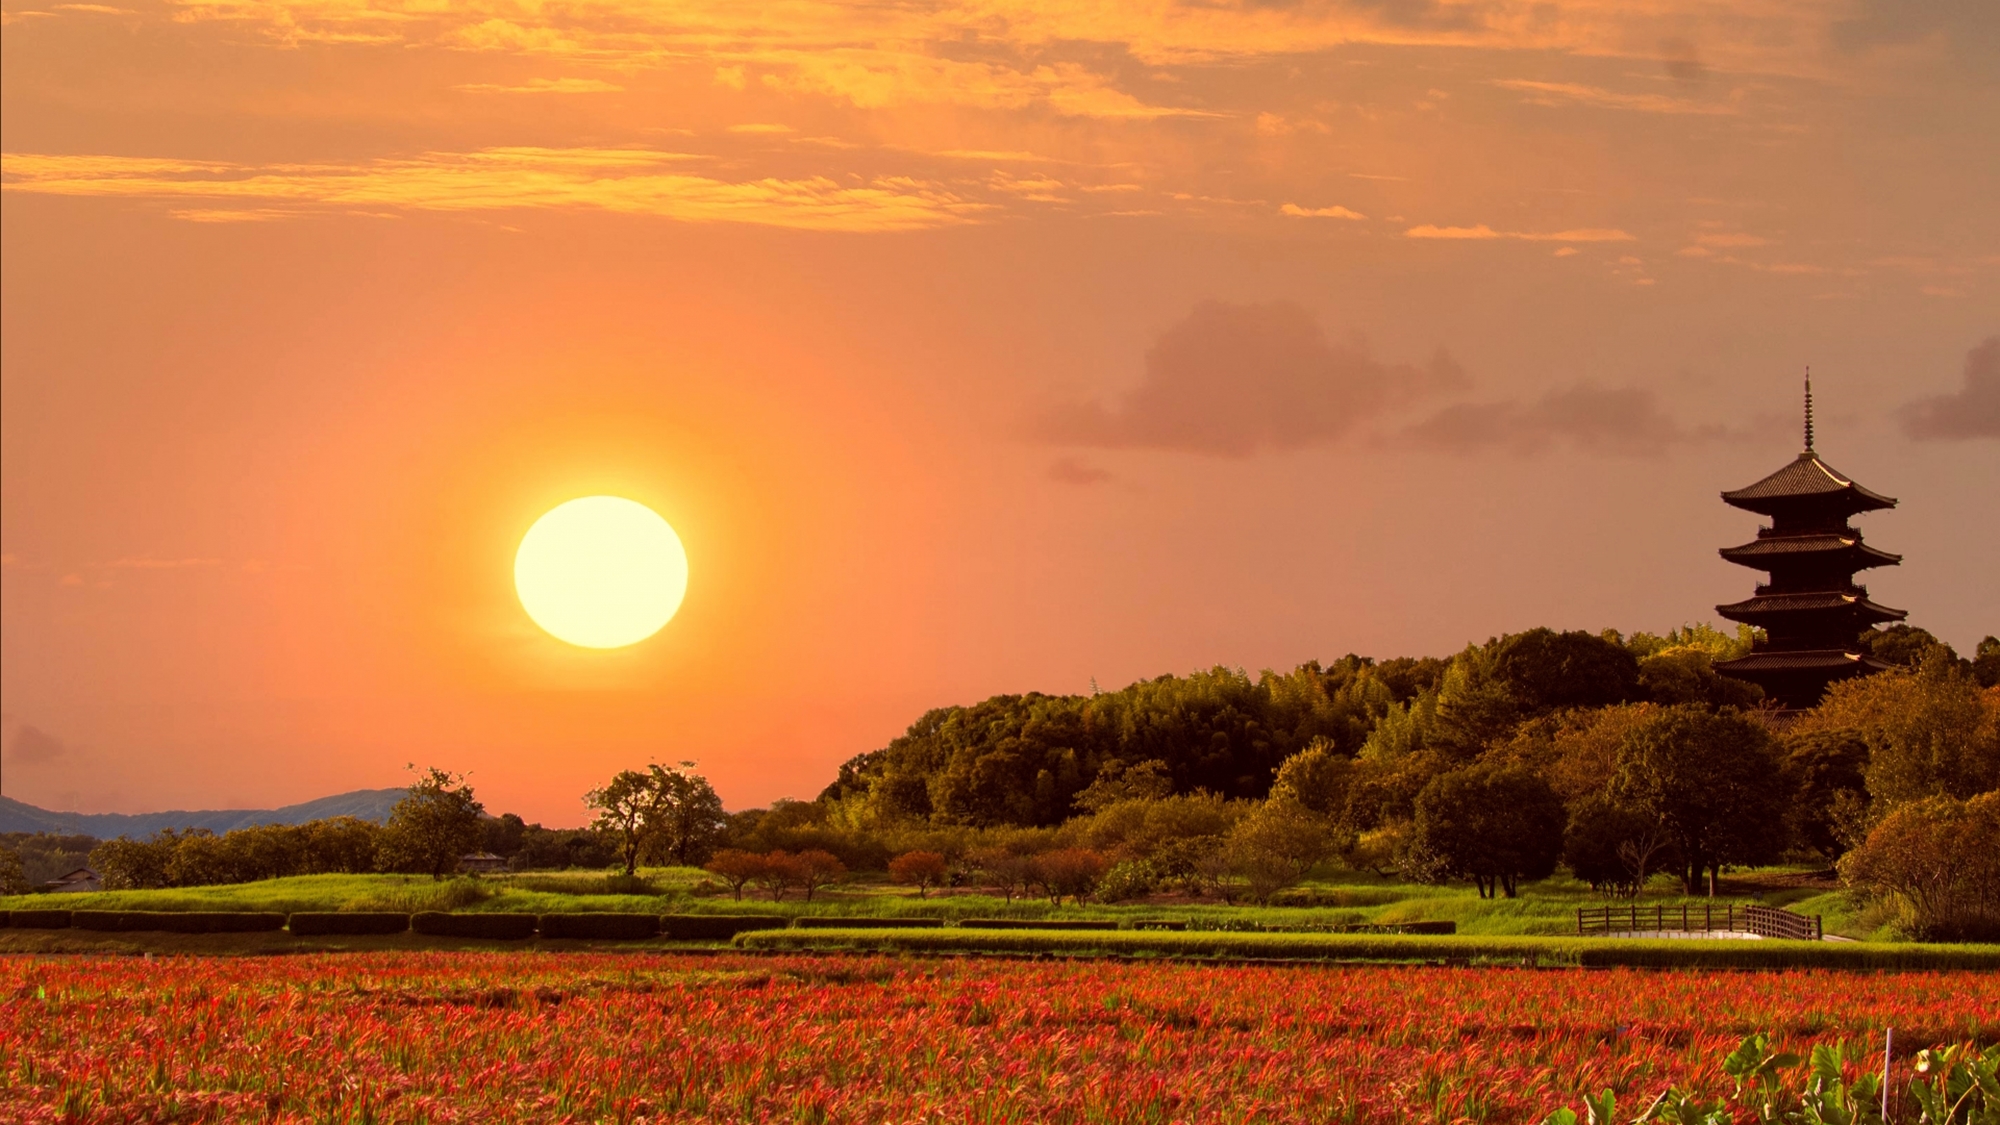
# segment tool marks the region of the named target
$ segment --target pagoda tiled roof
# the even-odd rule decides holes
[[[1875,604],[1863,593],[1836,592],[1761,594],[1744,601],[1716,606],[1717,613],[1731,620],[1744,621],[1773,615],[1848,610],[1856,616],[1875,621],[1891,621],[1904,619],[1908,612]]]
[[[1822,461],[1814,450],[1807,450],[1781,469],[1744,488],[1721,493],[1722,498],[1731,505],[1768,514],[1776,508],[1789,506],[1793,501],[1829,500],[1845,496],[1853,512],[1894,507],[1898,501],[1861,486]]]
[[[1764,673],[1801,672],[1882,671],[1891,667],[1887,663],[1868,655],[1847,650],[1832,649],[1826,650],[1776,651],[1757,652],[1737,659],[1716,662],[1715,669],[1737,675]]]
[[[1858,558],[1856,568],[1898,564],[1902,556],[1866,546],[1857,535],[1827,534],[1764,536],[1740,546],[1720,549],[1721,556],[1730,561],[1754,566],[1778,559],[1788,559],[1812,555],[1831,555],[1850,553]]]

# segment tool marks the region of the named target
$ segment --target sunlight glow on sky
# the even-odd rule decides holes
[[[1980,0],[1201,2],[1082,5],[993,0],[897,4],[306,0],[78,4],[0,0],[1,161],[0,662],[6,796],[81,812],[270,804],[398,783],[409,760],[469,772],[490,807],[577,824],[582,791],[647,760],[696,759],[733,807],[816,793],[845,758],[881,746],[927,708],[1009,691],[1073,692],[1196,667],[1431,653],[1529,626],[1666,630],[1746,595],[1755,578],[1714,556],[1756,529],[1717,500],[1797,452],[1799,375],[1811,363],[1827,461],[1903,504],[1861,522],[1870,541],[1907,556],[1870,589],[1964,650],[2000,626],[2000,343],[2000,7]],[[625,495],[667,518],[704,575],[670,624],[641,646],[593,653],[562,646],[522,617],[509,569],[524,529],[567,498]]]

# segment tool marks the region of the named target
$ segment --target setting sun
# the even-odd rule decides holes
[[[616,496],[591,496],[563,503],[542,516],[524,536],[515,559],[515,581],[519,599],[531,619],[556,638],[581,647],[605,649],[632,645],[653,635],[675,615],[685,595],[688,573],[687,558],[679,537],[663,518],[642,504]]]

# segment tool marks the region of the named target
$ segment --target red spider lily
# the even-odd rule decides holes
[[[1817,1043],[1875,1041],[1887,1025],[1910,1047],[2000,1036],[2000,977],[1982,973],[1676,972],[1387,967],[1260,967],[746,955],[390,953],[215,959],[9,958],[0,963],[0,1119],[30,1122],[740,1122],[1529,1122],[1605,1087],[1637,1100],[1668,1086],[1725,1089],[1720,1062],[1750,1031],[1770,1031],[1775,1047],[1803,1054]]]

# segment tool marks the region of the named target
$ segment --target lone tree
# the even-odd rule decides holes
[[[727,821],[722,801],[705,777],[694,772],[695,762],[684,760],[676,766],[650,765],[649,770],[654,786],[663,794],[662,813],[657,832],[649,842],[649,854],[678,866],[695,866],[707,858]]]
[[[391,811],[382,839],[382,847],[394,869],[430,873],[436,880],[455,870],[463,856],[478,847],[483,837],[483,808],[463,776],[429,766]]]
[[[617,840],[626,875],[633,875],[641,858],[660,858],[680,866],[691,866],[705,857],[725,818],[721,801],[704,777],[693,772],[694,762],[684,761],[675,767],[652,763],[646,771],[621,770],[605,787],[589,792],[584,799],[587,806],[599,812],[593,827]]]
[[[1474,880],[1483,899],[1502,893],[1508,898],[1516,898],[1520,881],[1545,878],[1552,873],[1562,853],[1565,813],[1561,800],[1543,779],[1524,768],[1479,764],[1434,778],[1415,799],[1415,845],[1436,858],[1445,873]]]
[[[1662,708],[1629,731],[1620,747],[1618,770],[1612,784],[1612,798],[1660,825],[1680,856],[1684,891],[1693,895],[1704,871],[1708,874],[1708,895],[1714,896],[1721,866],[1728,864],[1754,864],[1774,860],[1784,845],[1783,816],[1788,795],[1785,775],[1775,742],[1761,723],[1732,710],[1715,713],[1695,704]]]

